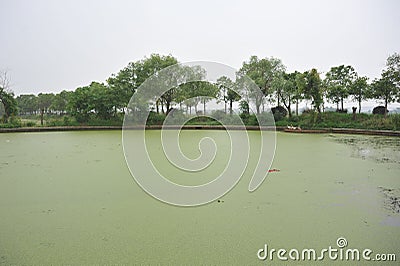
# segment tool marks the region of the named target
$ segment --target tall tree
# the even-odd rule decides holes
[[[128,105],[129,101],[136,90],[143,82],[157,72],[166,67],[177,64],[177,59],[170,55],[165,56],[157,54],[151,54],[150,57],[144,59],[136,62],[131,62],[124,68],[117,73],[112,75],[107,81],[108,87],[111,89],[112,93],[110,100],[115,103],[115,111],[118,109],[125,113],[126,108]],[[161,99],[155,99],[156,103],[157,112],[159,112],[159,105],[163,106],[163,104],[167,105],[167,113],[170,108],[174,95],[173,90],[171,92],[167,92]]]
[[[38,96],[37,100],[38,108],[40,112],[41,125],[43,125],[44,115],[44,113],[49,113],[50,111],[50,107],[52,104],[54,98],[54,94],[52,93],[39,93]]]
[[[217,78],[216,85],[217,85],[219,89],[218,96],[219,100],[224,102],[224,111],[226,115],[227,113],[228,93],[228,92],[232,87],[233,89],[233,81],[229,78],[225,76],[224,76]]]
[[[322,112],[320,108],[323,103],[323,100],[321,90],[321,84],[322,82],[320,78],[319,74],[316,69],[313,69],[309,71],[304,73],[300,76],[300,74],[297,78],[298,85],[302,86],[302,89],[304,93],[304,98],[312,100],[312,103],[314,108],[318,113]]]
[[[281,88],[276,90],[279,94],[282,102],[285,107],[288,111],[289,117],[293,116],[292,115],[291,106],[292,103],[297,103],[298,104],[299,96],[299,89],[297,84],[296,79],[298,72],[295,72],[291,73],[284,73],[280,79],[277,79],[277,81],[274,85]],[[297,106],[296,110],[298,109],[298,105]]]
[[[74,92],[64,90],[59,93],[57,93],[54,97],[51,105],[50,108],[61,115],[66,113],[67,111],[67,107],[70,95]]]
[[[209,98],[204,98],[199,96],[204,96],[211,97],[215,98],[217,88],[212,83],[205,84],[206,82],[202,81],[206,74],[205,70],[199,66],[184,66],[178,65],[174,70],[173,74],[170,73],[166,78],[165,82],[172,84],[179,83],[180,85],[176,88],[171,89],[167,92],[167,96],[171,97],[171,102],[173,101],[181,105],[184,103],[191,114],[192,107],[196,107],[195,108],[197,114],[197,106],[201,101],[204,107]],[[208,86],[214,86],[213,88]]]
[[[3,71],[1,72],[0,73],[0,102],[4,107],[3,122],[7,123],[10,116],[15,115],[16,115],[17,111],[17,103],[14,97],[14,93],[11,91],[10,86],[10,79],[7,71]]]
[[[90,98],[89,100],[94,111],[97,117],[106,120],[111,118],[114,113],[114,109],[115,103],[113,100],[112,95],[112,91],[107,88],[104,84],[96,82],[92,82],[89,87]]]
[[[17,114],[17,103],[12,92],[9,92],[5,91],[1,86],[0,88],[0,104],[3,104],[4,108],[3,120],[6,124],[7,123],[9,118]]]
[[[141,63],[130,62],[126,67],[121,70],[116,74],[114,74],[109,78],[107,80],[108,87],[111,88],[113,101],[115,102],[115,108],[120,110],[124,113],[130,99],[134,93],[138,86],[137,75],[138,75],[138,71],[142,69]]]
[[[192,108],[195,107],[195,111],[197,114],[197,106],[200,102],[199,91],[200,86],[201,88],[201,81],[192,81],[194,82],[189,82],[182,84],[177,88],[176,93],[176,98],[178,102],[183,102],[186,106],[187,110],[189,110],[189,114],[192,114]]]
[[[218,96],[219,99],[224,102],[224,111],[226,115],[227,113],[227,105],[229,102],[229,112],[231,116],[233,113],[233,102],[239,101],[241,97],[240,96],[235,90],[238,90],[238,86],[236,82],[234,82],[229,78],[225,76],[221,76],[223,77],[218,78],[216,84],[217,85],[219,89]]]
[[[387,115],[387,110],[388,104],[398,100],[399,94],[399,92],[395,85],[390,78],[387,73],[382,73],[382,75],[380,79],[376,79],[372,82],[371,87],[371,94],[374,98],[383,100],[384,101],[385,111],[385,118]]]
[[[153,54],[148,58],[146,58],[138,63],[140,66],[137,72],[137,85],[139,86],[148,78],[157,72],[169,66],[174,65],[178,63],[177,59],[171,55],[164,56],[157,54]],[[158,108],[158,103],[165,104],[167,114],[170,112],[172,103],[174,101],[175,93],[176,88],[172,88],[162,95],[160,99],[156,99],[157,110]],[[172,76],[168,78],[174,79],[175,77]],[[163,107],[162,110],[164,113]]]
[[[398,88],[396,89],[400,89],[400,54],[398,53],[394,53],[394,54],[389,56],[387,59],[386,65],[386,69],[383,71],[387,73],[386,75],[390,78],[391,82]]]
[[[358,111],[360,114],[361,110],[361,107],[362,101],[368,99],[369,97],[368,93],[369,91],[368,78],[366,77],[357,77],[355,81],[353,83],[351,87],[350,94],[354,100],[358,102]]]
[[[295,77],[295,82],[296,90],[293,98],[294,98],[296,106],[296,116],[300,115],[299,114],[298,109],[299,111],[298,105],[299,107],[299,103],[303,98],[304,100],[304,93],[305,83],[304,74],[297,71],[293,72],[296,74]]]
[[[90,117],[90,113],[94,108],[91,98],[91,91],[89,86],[84,86],[86,87],[80,87],[75,90],[71,96],[67,106],[72,116],[74,116],[79,123],[84,123],[88,121]]]
[[[284,72],[285,68],[281,61],[281,60],[272,57],[260,59],[256,56],[251,56],[249,62],[244,62],[239,72],[239,77],[245,75],[252,79],[257,85],[261,91],[261,93],[255,93],[248,95],[254,100],[256,107],[256,111],[258,115],[260,112],[260,107],[263,102],[265,97],[273,95],[272,86],[273,80]]]
[[[235,81],[234,86],[235,90],[229,89],[228,90],[227,95],[227,99],[229,103],[229,112],[231,116],[233,113],[233,102],[236,102],[240,100],[241,98],[241,96],[235,91],[239,91],[238,90],[237,86],[238,87],[236,82]]]
[[[29,114],[31,115],[36,113],[38,109],[37,96],[33,94],[22,94],[24,95],[19,95],[16,99],[19,111],[20,114],[25,115]]]
[[[388,104],[396,101],[400,102],[400,54],[396,53],[391,55],[387,58],[386,67],[382,72],[380,79],[375,79],[371,85],[371,95],[375,98],[383,100],[385,105],[385,116],[387,116],[387,108]]]
[[[341,65],[336,67],[332,67],[326,74],[325,83],[328,89],[327,93],[327,97],[337,104],[337,109],[339,109],[339,103],[342,105],[340,110],[344,111],[344,100],[349,96],[352,83],[353,83],[356,78],[357,74],[352,66],[347,66]]]
[[[209,82],[204,81],[200,83],[199,91],[199,95],[201,96],[200,100],[203,105],[203,115],[207,114],[206,113],[206,103],[216,98],[217,98],[218,93],[219,89],[218,86]]]

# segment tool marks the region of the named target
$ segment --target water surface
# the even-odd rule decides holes
[[[219,201],[204,206],[191,208],[175,207],[158,201],[146,194],[133,180],[125,163],[121,145],[121,133],[116,131],[93,131],[86,132],[10,133],[0,135],[0,265],[117,264],[204,264],[245,265],[264,264],[257,259],[256,252],[266,244],[273,248],[311,248],[320,249],[336,245],[336,239],[342,236],[346,238],[351,248],[368,248],[381,253],[398,253],[400,244],[399,209],[396,204],[400,187],[399,138],[341,135],[310,135],[277,133],[277,149],[272,168],[281,170],[270,174],[258,190],[250,194],[247,189],[257,157],[251,153],[249,166],[239,184]],[[214,137],[220,146],[214,165],[201,175],[182,175],[163,158],[158,141],[160,131],[149,131],[148,136],[150,153],[156,157],[157,165],[171,180],[184,184],[200,184],[212,180],[213,175],[224,167],[229,146],[225,141],[223,131],[183,131],[181,141],[182,148],[189,156],[198,157],[198,140],[205,136]],[[257,132],[249,132],[252,146],[258,146]]]

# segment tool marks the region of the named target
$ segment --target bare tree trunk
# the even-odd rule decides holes
[[[227,113],[227,101],[224,101],[224,109],[226,115]]]
[[[40,109],[40,116],[41,122],[41,126],[43,126],[43,119],[44,113],[44,109]]]
[[[256,110],[257,114],[260,114],[260,104],[257,104],[256,106]]]
[[[170,106],[170,102],[167,101],[166,104],[166,114],[169,115],[167,114],[171,111]]]
[[[277,106],[280,106],[280,96],[278,92],[277,99]]]
[[[157,100],[156,103],[156,111],[158,115],[159,113],[159,100]]]
[[[359,100],[359,108],[358,113],[362,112],[361,111],[361,100]]]
[[[354,122],[356,119],[356,113],[357,107],[352,107],[353,114],[352,118]]]
[[[232,115],[233,111],[233,102],[234,101],[230,100],[230,115]]]
[[[385,100],[385,105],[384,116],[387,117],[387,109],[388,101],[386,97]]]

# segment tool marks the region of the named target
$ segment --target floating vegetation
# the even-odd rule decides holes
[[[372,160],[376,162],[383,163],[400,163],[400,138],[396,137],[369,136],[359,136],[355,135],[351,136],[342,136],[330,134],[328,137],[333,141],[351,146],[353,148],[351,156],[357,158],[367,159]]]
[[[380,187],[377,188],[383,193],[384,197],[384,208],[394,213],[400,213],[400,189],[385,188],[380,186]]]

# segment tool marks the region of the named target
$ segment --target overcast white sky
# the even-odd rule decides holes
[[[320,1],[315,0],[289,1],[237,1],[227,0],[177,1],[67,0],[63,1],[39,0],[0,0],[0,70],[7,70],[11,78],[12,90],[18,95],[24,93],[58,92],[64,89],[71,90],[94,81],[104,82],[109,76],[124,67],[131,61],[136,61],[152,53],[171,54],[183,62],[198,60],[212,60],[237,68],[252,55],[263,57],[273,56],[281,59],[289,71],[304,71],[315,67],[321,72],[327,72],[332,65],[351,64],[359,74],[374,78],[379,76],[388,55],[400,51],[400,0],[357,1],[347,0]]]

